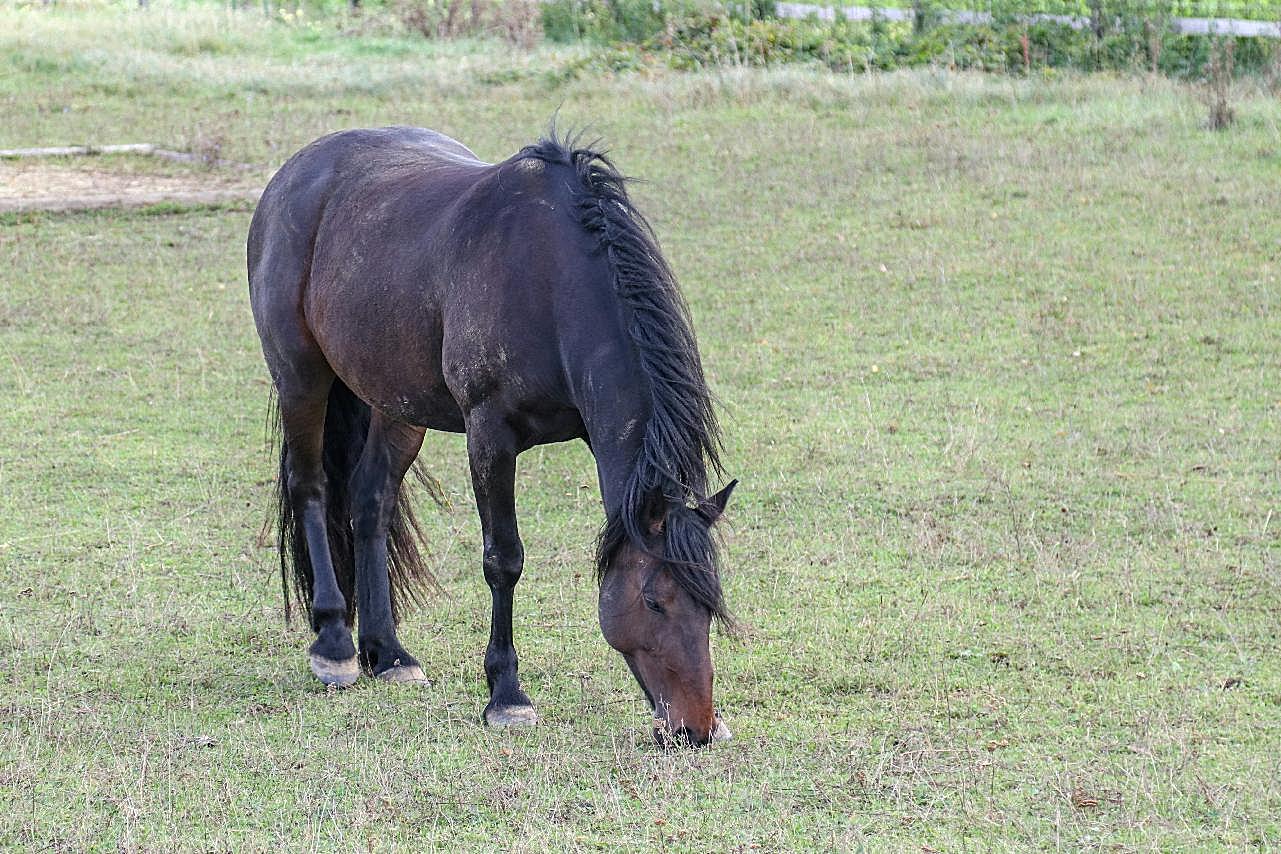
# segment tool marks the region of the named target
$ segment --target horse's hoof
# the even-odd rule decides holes
[[[490,726],[497,727],[530,726],[536,724],[538,719],[535,710],[532,706],[499,706],[486,709],[484,715],[485,722]]]
[[[327,686],[341,688],[348,687],[356,682],[360,674],[360,669],[357,658],[353,656],[344,660],[332,660],[311,652],[309,656],[311,670],[320,681]]]
[[[429,685],[430,684],[420,666],[415,664],[394,666],[378,674],[376,678],[385,682],[397,684]]]

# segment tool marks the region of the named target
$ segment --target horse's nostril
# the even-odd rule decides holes
[[[732,733],[723,721],[718,714],[716,718],[716,723],[711,735],[711,741],[726,741],[732,739]]]

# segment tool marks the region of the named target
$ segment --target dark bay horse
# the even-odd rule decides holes
[[[727,620],[712,530],[735,484],[707,496],[709,471],[719,472],[719,431],[687,310],[648,225],[629,199],[623,178],[604,154],[550,135],[499,164],[484,163],[463,145],[434,131],[399,127],[336,133],[314,142],[291,158],[270,181],[253,216],[247,247],[251,307],[278,399],[282,431],[279,510],[282,583],[289,577],[317,635],[309,650],[312,670],[325,685],[349,686],[363,671],[392,682],[422,682],[424,672],[396,636],[399,614],[432,579],[417,550],[421,535],[401,486],[429,429],[464,433],[483,536],[483,573],[492,593],[491,631],[484,663],[490,694],[483,719],[491,725],[532,724],[537,716],[518,679],[512,627],[513,592],[524,563],[513,498],[516,456],[539,444],[583,438],[595,456],[606,518],[597,546],[600,624],[605,638],[624,658],[655,711],[656,737],[663,743],[702,743],[729,736],[712,703],[711,620]],[[359,648],[351,639],[359,616]]]

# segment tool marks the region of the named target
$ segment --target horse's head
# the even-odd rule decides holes
[[[677,567],[658,556],[670,553],[668,537],[707,537],[712,526],[722,514],[736,482],[732,483],[694,508],[657,506],[648,515],[644,545],[625,542],[618,547],[605,569],[600,588],[599,613],[602,631],[607,642],[622,654],[654,710],[656,740],[665,746],[681,743],[696,745],[729,738],[730,733],[715,711],[712,698],[713,674],[709,640],[713,611],[704,592],[688,581],[691,573],[713,573],[713,568]],[[719,579],[694,577],[714,593],[719,608]],[[701,531],[687,528],[691,525],[701,526]]]

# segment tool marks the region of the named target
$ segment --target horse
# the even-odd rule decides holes
[[[512,624],[514,589],[523,571],[523,550],[514,504],[516,455],[540,444],[583,439],[594,456],[605,518],[595,546],[599,623],[606,642],[622,655],[652,709],[658,743],[700,745],[730,736],[714,705],[709,635],[712,622],[734,626],[723,595],[714,525],[724,512],[737,480],[708,496],[709,476],[723,476],[721,432],[686,304],[648,222],[629,198],[625,179],[605,152],[552,131],[506,160],[490,164],[447,135],[421,128],[391,127],[334,132],[299,150],[271,179],[254,211],[246,245],[251,310],[274,387],[280,450],[277,506],[281,578],[288,620],[291,584],[316,636],[308,651],[311,670],[324,686],[348,687],[363,673],[388,682],[425,683],[422,666],[401,644],[396,631],[402,612],[436,584],[421,553],[422,534],[402,483],[415,464],[427,429],[464,434],[483,539],[482,570],[492,596],[491,628],[483,665],[490,696],[481,719],[495,727],[533,724],[538,716],[519,679]]]

